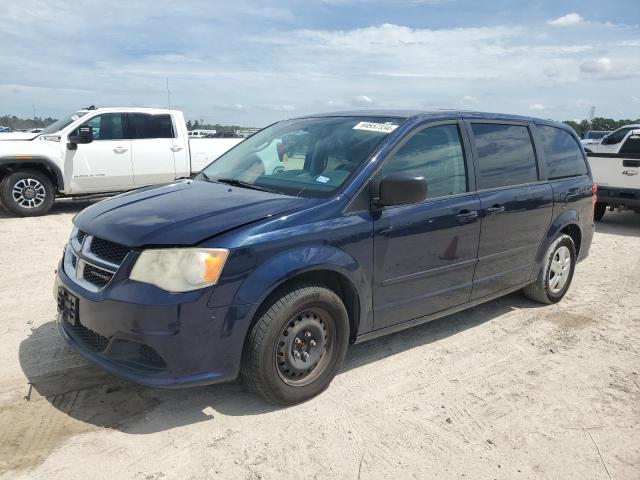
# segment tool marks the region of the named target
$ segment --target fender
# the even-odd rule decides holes
[[[534,269],[534,273],[537,274],[539,265],[542,263],[544,255],[551,244],[560,231],[569,225],[575,225],[579,228],[582,236],[582,229],[579,215],[577,211],[573,210],[566,210],[559,215],[549,226],[536,255],[535,260],[536,265]]]
[[[53,176],[52,179],[55,187],[60,191],[64,191],[64,181],[63,174],[60,168],[48,157],[36,155],[14,155],[8,156],[0,157],[0,169],[4,169],[10,171],[18,171],[24,168],[36,167],[41,166]]]
[[[246,314],[246,318],[250,320],[244,323],[243,328],[246,332],[259,307],[270,294],[287,280],[303,273],[322,270],[332,271],[345,277],[356,291],[360,322],[360,330],[367,325],[371,326],[368,320],[372,318],[371,311],[372,300],[370,280],[364,270],[353,257],[346,252],[332,246],[325,245],[306,246],[286,251],[270,258],[247,276],[237,290],[231,305],[239,306],[243,305],[251,307],[242,309]],[[241,318],[232,319],[227,316],[223,330],[228,332],[234,328],[234,323]]]

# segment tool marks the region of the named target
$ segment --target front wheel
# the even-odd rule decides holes
[[[246,385],[270,402],[285,405],[296,404],[313,397],[325,390],[336,374],[346,354],[350,329],[348,315],[343,303],[336,293],[322,285],[299,285],[284,291],[271,301],[249,333],[243,354],[241,373]]]
[[[530,299],[546,304],[557,303],[562,299],[568,290],[572,280],[575,268],[577,258],[575,246],[571,237],[563,233],[555,239],[548,249],[545,255],[545,261],[535,281],[523,289],[523,293]]]
[[[18,216],[35,216],[43,214],[50,210],[54,202],[54,198],[55,194],[53,185],[50,179],[44,174],[35,170],[25,170],[10,173],[6,175],[0,184],[0,197],[6,209],[11,213]]]

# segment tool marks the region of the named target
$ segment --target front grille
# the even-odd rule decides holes
[[[87,233],[83,231],[79,230],[78,229],[76,236],[77,241],[81,244],[82,244],[84,239],[87,235]]]
[[[109,343],[109,339],[90,329],[79,323],[73,324],[65,323],[65,328],[72,333],[76,340],[89,349],[96,353],[102,353],[107,347]]]
[[[99,287],[103,287],[110,281],[113,276],[113,272],[99,268],[89,264],[85,264],[83,268],[82,278],[92,284]]]
[[[95,255],[108,261],[120,265],[130,250],[129,248],[97,237],[95,237],[91,240],[90,251]]]
[[[71,263],[74,270],[74,272],[77,266],[77,258],[78,258],[75,254],[71,253]]]

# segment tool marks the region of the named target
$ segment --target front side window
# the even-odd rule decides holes
[[[559,128],[547,126],[536,126],[542,140],[543,153],[545,158],[548,170],[549,179],[581,175],[586,174],[587,170],[586,164],[579,146],[574,138],[567,132]]]
[[[472,129],[478,156],[479,170],[478,179],[479,189],[487,189],[527,183],[537,181],[537,169],[534,151],[528,128],[524,126],[503,124],[494,124],[472,123]]]
[[[404,119],[384,117],[327,117],[299,119],[279,122],[256,133],[227,152],[203,170],[200,179],[271,191],[287,195],[311,197],[322,197],[330,195],[342,186],[347,180],[369,157],[382,142]]]
[[[439,197],[467,192],[467,183],[464,157],[459,130],[457,124],[447,124],[427,128],[414,135],[396,151],[394,155],[388,159],[383,168],[383,174],[403,172],[418,177],[424,177],[427,183],[427,198]]]
[[[107,114],[98,115],[92,118],[83,125],[90,126],[93,131],[93,137],[94,141],[109,140],[122,140],[124,137],[122,114],[118,113],[105,113]]]
[[[608,136],[607,135],[605,142],[603,143],[610,144],[617,144],[621,142],[627,134],[628,132],[632,130],[632,129],[633,128],[630,127],[626,128],[621,128],[615,131]]]
[[[621,147],[619,153],[622,154],[640,154],[640,134],[631,134],[627,139]]]
[[[169,138],[174,138],[174,132],[170,114],[157,114],[135,113],[129,113],[129,121],[131,129],[131,135],[132,139],[146,139]]]

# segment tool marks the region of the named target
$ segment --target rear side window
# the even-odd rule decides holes
[[[427,197],[432,198],[467,192],[467,185],[464,156],[457,124],[448,124],[426,128],[413,136],[384,164],[383,173],[392,173],[401,172],[424,177],[427,182]]]
[[[492,124],[472,123],[471,127],[475,138],[475,143],[478,154],[479,171],[478,178],[479,189],[488,189],[537,181],[537,170],[535,156],[528,128],[524,126],[501,124]]]
[[[580,148],[574,138],[567,132],[561,129],[549,126],[537,126],[536,128],[540,135],[542,142],[543,151],[548,170],[549,179],[583,175],[587,173],[587,167]]]
[[[174,138],[173,126],[170,115],[166,114],[162,114],[156,115],[140,113],[129,114],[132,138],[137,139],[173,138]]]

